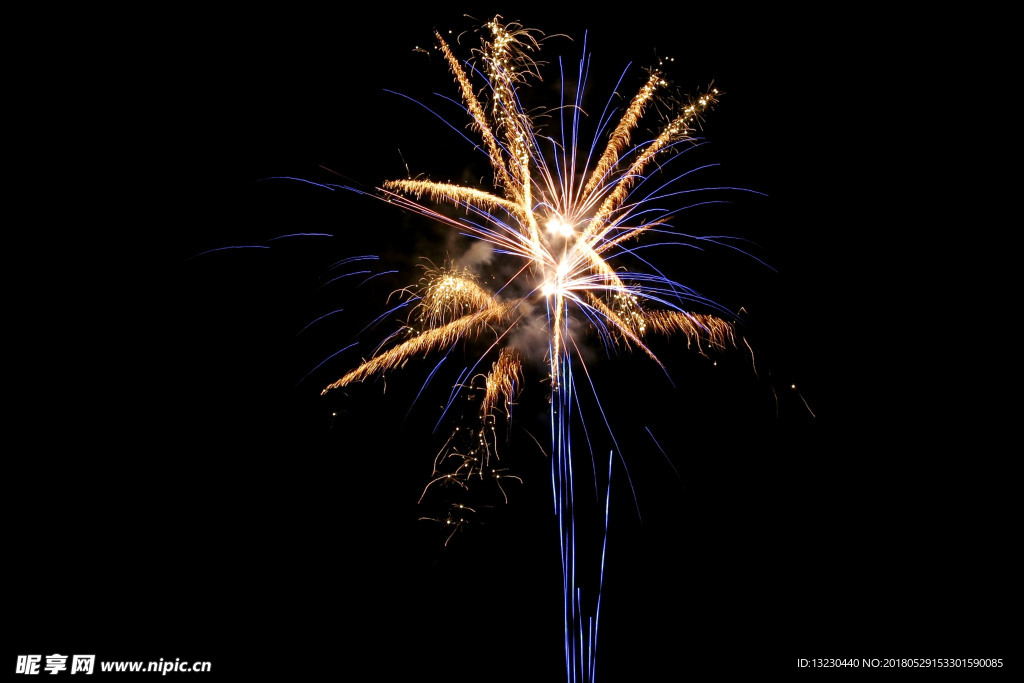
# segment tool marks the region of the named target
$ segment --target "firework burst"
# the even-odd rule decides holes
[[[573,99],[547,111],[542,119],[557,129],[549,134],[524,103],[525,88],[540,76],[541,34],[497,18],[481,27],[481,42],[469,61],[463,62],[440,33],[435,33],[437,48],[452,74],[472,130],[493,174],[490,187],[473,187],[414,177],[386,181],[378,192],[384,200],[447,225],[460,234],[488,244],[496,256],[513,264],[502,286],[489,291],[470,270],[449,266],[429,270],[419,284],[404,291],[413,307],[404,325],[368,358],[322,390],[324,394],[400,368],[408,359],[446,350],[465,340],[483,341],[486,351],[471,371],[459,377],[451,396],[464,389],[481,396],[471,429],[458,428],[436,457],[423,496],[438,487],[466,488],[478,481],[492,481],[507,501],[506,484],[523,482],[498,464],[495,424],[510,419],[524,371],[523,328],[544,330],[543,359],[550,395],[552,491],[562,553],[567,680],[593,680],[613,458],[609,455],[606,491],[598,506],[604,513],[598,584],[585,599],[576,564],[577,529],[571,425],[576,391],[574,372],[585,368],[580,335],[588,329],[604,346],[639,350],[661,365],[646,341],[653,334],[680,336],[701,352],[735,345],[733,314],[695,291],[662,275],[641,252],[643,247],[698,240],[675,231],[671,223],[684,208],[677,205],[685,191],[674,184],[683,176],[666,171],[674,156],[692,147],[702,116],[715,105],[721,93],[713,86],[685,101],[674,98],[662,71],[653,70],[614,120],[608,111],[600,118],[592,146],[581,144],[582,84]],[[476,513],[472,507],[454,502],[445,514],[429,518],[450,528],[446,541]],[[663,115],[656,134],[639,141],[642,122],[654,111]],[[439,204],[456,206],[456,215],[434,208]],[[581,61],[580,84],[586,79]]]

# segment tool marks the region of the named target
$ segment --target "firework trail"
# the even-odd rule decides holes
[[[492,186],[484,189],[412,177],[384,182],[378,196],[400,207],[427,216],[490,246],[495,255],[515,263],[515,274],[493,293],[484,288],[471,271],[451,265],[429,270],[419,285],[404,291],[411,306],[406,324],[370,357],[322,390],[324,394],[400,368],[408,359],[447,350],[462,342],[483,340],[487,348],[476,365],[459,376],[451,396],[468,389],[482,394],[473,429],[455,433],[434,460],[434,469],[423,495],[439,486],[465,488],[477,481],[491,480],[508,500],[503,483],[522,481],[499,466],[494,424],[510,420],[527,353],[518,330],[541,327],[547,343],[542,359],[550,386],[551,482],[562,557],[566,676],[571,681],[594,681],[613,459],[610,452],[604,496],[595,506],[603,512],[597,587],[586,586],[575,558],[581,539],[576,512],[584,508],[576,481],[583,475],[573,453],[574,406],[579,407],[575,372],[586,369],[578,336],[589,329],[605,346],[639,350],[661,365],[645,340],[652,334],[680,336],[701,352],[735,346],[733,314],[693,290],[660,274],[640,253],[643,246],[698,241],[673,229],[670,222],[686,207],[674,205],[685,192],[672,184],[681,177],[666,170],[675,156],[691,147],[702,116],[715,104],[720,93],[714,87],[682,103],[673,99],[663,74],[654,69],[613,125],[611,113],[602,114],[589,149],[580,140],[585,62],[581,60],[575,99],[550,110],[544,118],[558,124],[554,134],[546,134],[524,105],[525,85],[541,76],[536,57],[543,41],[539,33],[496,18],[480,28],[481,42],[467,63],[459,59],[440,33],[435,33],[437,47],[454,79],[463,106],[493,174]],[[674,112],[651,139],[635,142],[645,115],[671,105]],[[445,543],[476,511],[460,502],[441,517],[427,517],[452,529]],[[421,202],[456,206],[457,218]],[[485,371],[477,372],[486,357],[497,357]],[[644,245],[643,238],[653,235],[660,241]],[[631,269],[630,264],[640,264],[649,273]]]

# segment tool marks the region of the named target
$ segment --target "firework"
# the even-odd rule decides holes
[[[556,133],[547,134],[523,105],[524,89],[541,74],[536,57],[543,41],[539,33],[497,18],[482,26],[480,46],[465,63],[439,33],[435,33],[438,49],[452,75],[481,150],[488,158],[493,178],[490,188],[472,187],[412,177],[384,182],[379,195],[388,201],[451,226],[457,232],[487,243],[516,272],[492,293],[470,271],[452,266],[432,270],[406,294],[416,303],[402,329],[370,357],[322,390],[326,393],[399,368],[409,359],[448,349],[467,340],[485,341],[485,356],[496,357],[488,371],[474,374],[453,389],[482,393],[471,429],[458,428],[434,460],[434,470],[422,494],[446,485],[464,489],[476,481],[491,480],[508,500],[502,481],[522,482],[497,463],[495,423],[510,419],[529,350],[519,348],[517,330],[525,326],[543,329],[546,341],[543,357],[551,398],[552,492],[562,551],[566,668],[568,680],[593,680],[600,605],[600,577],[595,595],[584,601],[575,559],[577,541],[571,424],[575,399],[574,371],[584,367],[579,336],[587,328],[606,345],[639,350],[658,363],[646,340],[652,334],[680,336],[702,352],[734,346],[735,333],[730,313],[652,267],[634,271],[630,264],[651,265],[637,251],[648,234],[684,241],[670,223],[685,207],[672,206],[678,195],[664,164],[692,144],[702,116],[717,102],[720,92],[712,87],[687,101],[674,101],[663,73],[652,71],[612,125],[602,116],[596,137],[604,141],[600,153],[580,144],[581,86],[574,102],[553,108],[547,118],[559,124]],[[446,541],[471,518],[474,508],[452,503],[444,515],[426,518],[450,528]],[[636,143],[649,110],[675,104],[674,114],[663,120],[654,136]],[[609,456],[608,484],[601,507],[606,531],[612,462]],[[430,204],[454,205],[459,215],[444,214]],[[600,550],[602,577],[606,534]]]

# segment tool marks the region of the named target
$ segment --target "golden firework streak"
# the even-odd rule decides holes
[[[447,347],[470,334],[477,333],[488,326],[506,319],[514,312],[519,302],[515,301],[492,306],[482,311],[461,318],[438,328],[428,330],[370,359],[362,364],[322,390],[322,395],[328,392],[362,380],[372,375],[392,369],[411,357],[426,354],[439,348]]]
[[[482,206],[490,209],[500,207],[519,217],[525,217],[522,206],[516,203],[477,189],[450,184],[416,180],[390,180],[384,182],[384,189],[402,192],[419,198],[425,193],[434,201],[447,201],[457,205],[461,203]]]
[[[615,167],[618,163],[622,152],[629,144],[632,130],[637,126],[645,106],[653,96],[658,86],[665,83],[660,73],[655,71],[637,94],[629,107],[624,113],[611,137],[602,156],[596,164],[591,174],[590,179],[583,189],[583,196],[589,195],[597,187],[604,182],[606,177]]]
[[[475,313],[498,305],[493,296],[482,288],[468,271],[451,268],[441,270],[429,272],[425,278],[420,301],[414,312],[419,323],[426,329],[432,329],[462,317],[470,313]]]
[[[609,216],[619,208],[627,196],[630,189],[648,165],[664,150],[672,143],[689,138],[692,131],[691,125],[698,121],[702,112],[716,102],[717,89],[712,88],[708,92],[686,107],[681,115],[675,118],[661,133],[639,156],[623,174],[598,209],[587,232],[581,237],[581,241],[592,245],[597,243],[606,233],[605,225]]]
[[[486,378],[486,392],[481,404],[481,414],[485,419],[493,415],[499,398],[504,398],[505,412],[509,414],[515,394],[517,384],[521,376],[522,365],[518,352],[510,348],[503,348],[499,354],[498,360],[492,365],[492,369]]]
[[[504,163],[500,147],[487,122],[486,115],[461,64],[439,33],[435,31],[439,46],[460,88],[463,100],[474,120],[475,128],[479,132],[488,151],[498,184],[506,189],[506,192],[512,192],[514,187],[504,167]]]

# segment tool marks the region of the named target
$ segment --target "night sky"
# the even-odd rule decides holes
[[[15,654],[96,653],[99,659],[211,659],[218,679],[265,672],[300,680],[366,671],[366,680],[558,681],[562,675],[561,582],[548,460],[529,436],[546,442],[547,384],[529,369],[503,458],[524,479],[448,543],[417,502],[451,422],[433,430],[462,361],[451,360],[416,399],[436,357],[374,381],[322,398],[319,390],[369,355],[397,316],[361,338],[357,332],[385,309],[388,294],[418,279],[423,256],[438,262],[469,247],[430,222],[358,193],[327,190],[289,178],[370,188],[411,171],[439,180],[488,183],[486,162],[446,124],[411,100],[426,102],[458,130],[467,123],[444,97],[459,96],[440,54],[414,51],[432,45],[432,32],[473,28],[461,10],[300,11],[269,6],[237,16],[145,16],[110,43],[98,38],[68,55],[67,102],[89,151],[43,163],[58,179],[18,243],[26,276],[11,288],[18,350],[11,358],[16,396],[9,433],[13,540],[8,548]],[[629,98],[658,57],[675,56],[668,75],[685,92],[713,82],[726,93],[705,124],[698,160],[717,163],[707,182],[753,190],[680,214],[680,230],[739,238],[750,256],[724,248],[661,251],[654,259],[677,279],[744,315],[741,331],[752,345],[705,359],[678,339],[653,342],[670,378],[641,353],[607,356],[593,344],[593,378],[617,442],[598,662],[599,681],[708,679],[720,673],[814,679],[796,669],[796,658],[1011,657],[1002,625],[1010,572],[1009,446],[1001,446],[990,395],[967,358],[972,342],[948,343],[975,328],[959,286],[985,268],[966,256],[937,290],[938,250],[913,211],[907,153],[879,118],[864,115],[879,81],[890,29],[852,19],[706,11],[598,16],[517,7],[497,11],[554,37],[536,94],[544,104],[557,104],[558,55],[574,70],[586,37],[592,60],[587,101],[596,117],[628,63],[621,91]],[[359,276],[328,284],[340,259],[373,254],[372,271],[398,270],[361,285]],[[611,447],[599,414],[587,422],[602,473]],[[320,361],[359,338],[361,344],[318,368]],[[496,11],[465,9],[482,22]],[[298,232],[334,235],[273,239]]]

